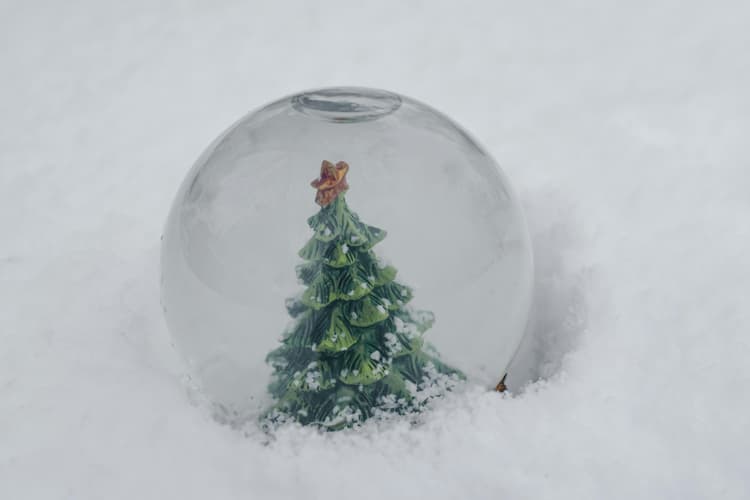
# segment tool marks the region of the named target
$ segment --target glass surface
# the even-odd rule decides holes
[[[168,218],[162,246],[162,301],[170,333],[206,397],[239,419],[261,414],[273,403],[268,390],[273,372],[265,357],[280,346],[281,335],[295,324],[285,306],[287,298],[301,294],[307,287],[298,282],[296,267],[305,261],[297,254],[315,234],[306,221],[321,210],[310,182],[319,177],[322,160],[348,164],[346,204],[365,223],[387,231],[387,236],[372,248],[382,266],[392,264],[398,271],[397,281],[412,289],[411,307],[433,312],[435,321],[423,336],[439,353],[443,362],[466,375],[468,381],[492,388],[502,377],[523,336],[529,312],[533,273],[530,243],[520,206],[507,180],[494,161],[467,133],[445,116],[422,103],[387,91],[357,88],[315,90],[279,100],[243,117],[214,141],[197,161],[180,187]]]

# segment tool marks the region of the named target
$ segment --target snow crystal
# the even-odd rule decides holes
[[[388,332],[384,334],[385,344],[387,349],[390,356],[394,356],[403,350],[403,344],[399,341],[397,336],[393,333]]]
[[[400,318],[396,317],[394,320],[394,325],[396,328],[396,332],[403,334],[409,337],[409,338],[413,338],[420,335],[418,327],[414,324],[410,322],[409,323],[405,322]]]
[[[308,388],[312,390],[316,390],[320,388],[320,380],[322,377],[322,373],[319,371],[308,371],[305,376],[305,384]]]
[[[323,424],[330,427],[337,426],[343,423],[351,424],[356,423],[361,421],[363,416],[359,409],[354,409],[348,405],[341,408],[338,405],[333,408],[334,417],[327,417]]]
[[[379,406],[385,409],[392,410],[397,409],[397,402],[395,394],[388,394],[381,397],[379,401]]]
[[[381,358],[381,354],[380,352],[376,350],[370,354],[370,358],[376,361],[379,361]]]
[[[386,311],[383,305],[378,304],[376,307],[377,310],[381,313],[385,313]]]
[[[341,246],[341,250],[343,254],[348,254],[349,250],[349,248],[347,244],[345,243]]]

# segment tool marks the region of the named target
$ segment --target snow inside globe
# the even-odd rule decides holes
[[[220,135],[197,161],[182,184],[168,216],[162,246],[162,303],[170,332],[200,390],[226,421],[272,423],[291,421],[334,430],[355,425],[373,416],[420,411],[434,398],[471,384],[493,389],[503,377],[525,331],[532,294],[532,252],[523,213],[507,179],[489,154],[452,120],[418,101],[388,91],[360,88],[326,88],[283,98],[245,116]]]

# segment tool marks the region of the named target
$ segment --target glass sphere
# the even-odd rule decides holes
[[[530,310],[533,268],[530,242],[522,211],[509,183],[491,156],[451,119],[417,101],[388,91],[360,88],[332,88],[307,92],[281,99],[243,117],[217,138],[198,159],[181,186],[168,216],[162,247],[162,303],[175,346],[184,355],[192,375],[208,399],[236,417],[262,413],[273,401],[268,389],[274,370],[266,356],[279,348],[282,336],[294,323],[294,300],[307,288],[298,281],[300,265],[305,262],[298,252],[315,236],[326,241],[326,230],[307,219],[321,211],[321,183],[328,182],[320,164],[330,159],[331,176],[345,163],[348,188],[339,195],[356,221],[382,229],[383,235],[368,233],[381,270],[389,266],[398,271],[397,282],[409,286],[409,307],[433,313],[431,326],[420,335],[438,352],[441,360],[471,381],[492,389],[501,380],[522,339]],[[338,245],[338,257],[356,246]],[[319,176],[317,192],[310,182]]]

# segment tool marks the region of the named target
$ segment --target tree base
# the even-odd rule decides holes
[[[496,391],[501,393],[506,391],[507,390],[507,386],[505,385],[505,381],[507,376],[507,372],[502,378],[500,382],[496,385],[495,390]]]

